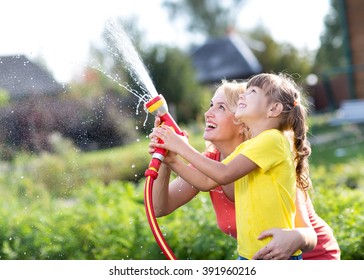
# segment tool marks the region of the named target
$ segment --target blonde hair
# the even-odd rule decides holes
[[[283,73],[275,74],[267,73],[264,73],[253,76],[247,83],[247,88],[254,86],[262,89],[271,102],[279,102],[284,106],[280,118],[279,129],[282,131],[292,131],[293,133],[292,140],[295,157],[296,171],[298,187],[305,191],[312,185],[309,177],[309,169],[308,158],[311,153],[311,148],[307,138],[307,133],[308,129],[307,122],[307,108],[304,103],[304,99],[301,94],[296,84],[291,77]]]
[[[226,104],[229,111],[235,114],[239,98],[239,95],[244,93],[246,92],[247,84],[246,82],[238,82],[235,80],[230,81],[224,80],[223,79],[220,85],[219,85],[217,89],[222,89],[224,93],[226,100]]]
[[[247,82],[245,81],[239,82],[235,80],[229,81],[223,79],[218,89],[223,89],[224,94],[226,99],[226,103],[228,110],[234,114],[235,114],[236,111],[239,98],[239,95],[245,93],[247,88]],[[243,127],[243,131],[242,133],[244,140],[244,141],[252,137],[251,136],[251,135],[248,127],[242,122],[235,118],[234,122],[235,124],[239,124]]]
[[[226,104],[227,108],[231,113],[235,114],[239,98],[239,95],[245,93],[246,91],[247,86],[247,82],[243,81],[239,82],[235,80],[230,80],[230,81],[223,79],[219,85],[217,85],[215,93],[219,90],[222,90],[224,94],[226,100]],[[242,135],[244,140],[242,141],[244,141],[250,138],[250,133],[248,128],[244,123],[240,122],[236,119],[235,118],[234,123],[242,125],[243,129]],[[207,141],[206,145],[207,143],[208,150],[211,150],[216,149],[213,144]]]

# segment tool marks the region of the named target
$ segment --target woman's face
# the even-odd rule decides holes
[[[223,89],[219,88],[216,92],[210,103],[210,107],[205,113],[205,126],[204,139],[211,142],[216,145],[219,142],[228,141],[230,142],[236,137],[240,138],[239,129],[241,126],[235,123],[234,122],[235,118],[233,112],[229,111],[226,102],[226,98]]]

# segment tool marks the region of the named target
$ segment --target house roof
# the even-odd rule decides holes
[[[32,95],[53,95],[64,92],[64,87],[54,80],[54,79],[48,72],[29,60],[25,55],[17,55],[15,56],[6,56],[0,57],[0,88],[2,88],[9,92],[11,98],[15,99]]]
[[[262,68],[259,62],[250,49],[240,37],[236,34],[228,34],[227,36],[219,38],[214,38],[210,39],[200,47],[196,49],[192,55],[192,62],[197,73],[197,78],[200,83],[212,83],[221,81],[221,79],[245,79],[262,71]]]

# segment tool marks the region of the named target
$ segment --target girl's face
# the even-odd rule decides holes
[[[231,142],[234,138],[239,137],[240,133],[240,125],[234,123],[235,118],[234,113],[229,110],[226,104],[226,98],[223,89],[219,88],[216,92],[210,103],[210,107],[205,113],[205,125],[204,139],[211,142],[216,145],[217,142],[227,141]]]
[[[240,94],[237,109],[235,115],[236,118],[245,122],[251,120],[255,120],[261,118],[267,118],[268,100],[269,99],[265,96],[265,92],[261,88],[252,86],[248,88],[244,94]]]

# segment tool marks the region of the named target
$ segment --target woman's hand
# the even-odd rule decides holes
[[[252,259],[259,260],[286,260],[290,258],[300,247],[301,242],[297,242],[301,239],[300,233],[294,229],[286,229],[274,228],[269,230],[263,231],[258,238],[260,240],[264,239],[268,237],[272,237],[272,239],[265,247],[261,249],[254,255]]]
[[[149,134],[149,137],[150,141],[148,145],[148,153],[152,155],[155,151],[155,147],[158,142],[158,138],[155,134],[153,130],[152,133]],[[161,122],[159,117],[157,117],[155,118],[154,127],[158,127],[160,125],[160,121]]]

